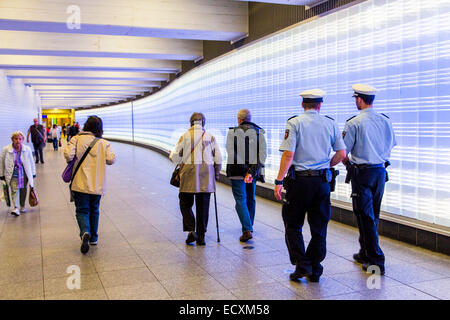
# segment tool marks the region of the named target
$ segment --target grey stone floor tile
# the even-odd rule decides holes
[[[222,286],[219,282],[209,275],[203,275],[201,276],[185,277],[182,279],[162,280],[161,283],[168,292],[170,296],[176,298],[176,297],[194,295],[194,294],[203,293],[221,292],[226,291],[226,288]]]
[[[289,256],[286,254],[276,251],[273,252],[259,253],[247,255],[242,258],[248,263],[256,267],[269,266],[270,266],[289,263],[290,261]]]
[[[0,286],[0,300],[17,300],[40,299],[44,299],[43,280],[38,280],[36,281],[30,281],[18,283],[14,283],[7,285]]]
[[[183,263],[152,266],[149,267],[150,271],[156,276],[159,281],[170,280],[175,279],[179,280],[188,277],[202,276],[207,275],[207,272],[203,270],[200,266],[193,262],[188,262]]]
[[[232,294],[236,296],[239,300],[292,300],[303,299],[293,290],[291,290],[282,285],[278,283],[269,283],[265,284],[256,286],[251,286],[244,288],[235,289],[231,290]]]
[[[6,285],[23,283],[25,282],[42,281],[43,277],[42,265],[38,265],[34,266],[24,266],[26,267],[15,266],[14,268],[2,269],[0,273],[0,286]]]
[[[320,279],[320,282],[316,283],[309,282],[307,279],[303,278],[298,281],[294,282],[289,280],[281,282],[281,284],[294,291],[298,295],[304,299],[319,299],[324,297],[337,295],[351,293],[355,291],[347,286],[346,286],[335,280],[326,276],[322,276]]]
[[[437,280],[414,283],[410,284],[410,286],[437,298],[445,300],[450,300],[450,278],[446,278],[448,279],[441,279]]]
[[[229,272],[209,273],[227,289],[236,289],[248,287],[250,285],[255,285],[271,283],[275,282],[276,280],[261,271],[260,271],[255,268],[248,268],[238,273]]]
[[[450,277],[450,261],[444,261],[440,262],[428,262],[416,265],[418,266],[431,271],[437,273],[441,274],[445,276]]]
[[[108,298],[104,289],[82,290],[77,290],[75,289],[67,293],[62,293],[57,295],[47,296],[46,295],[45,300],[108,300]]]
[[[386,276],[387,276],[404,284],[410,284],[418,282],[428,281],[445,278],[445,276],[414,265],[402,264],[404,265],[394,265],[386,269]]]
[[[364,295],[367,299],[374,300],[436,300],[436,298],[423,292],[406,285],[397,286],[387,287],[382,290],[375,289],[363,291],[359,292]]]
[[[70,294],[74,292],[79,291],[94,290],[103,289],[102,284],[98,276],[95,272],[94,274],[81,275],[80,289],[71,289],[71,287],[67,285],[68,283],[70,275],[68,274],[64,277],[48,279],[44,279],[44,284],[45,296],[57,296],[61,294]]]
[[[109,288],[119,286],[137,285],[137,284],[157,281],[156,277],[153,274],[149,269],[145,268],[137,268],[131,269],[118,270],[98,273],[104,288]]]
[[[122,286],[107,288],[105,289],[109,299],[114,300],[148,300],[163,299],[170,298],[169,294],[162,285],[158,282],[148,282],[140,284],[129,286]]]
[[[384,276],[380,276],[377,278],[373,275],[365,272],[361,270],[361,271],[352,272],[348,272],[330,275],[330,279],[331,278],[351,288],[355,291],[360,291],[369,289],[369,285],[370,287],[379,286],[381,290],[386,287],[399,285],[403,285],[403,284],[391,278]]]
[[[74,263],[65,263],[61,264],[57,263],[58,264],[50,263],[44,264],[44,279],[48,280],[56,278],[67,277],[71,274],[70,267],[75,266],[79,267],[81,275],[95,274],[97,272],[91,260],[83,260],[82,262]],[[67,272],[69,269],[69,273]]]
[[[135,254],[130,255],[113,257],[105,257],[100,260],[93,260],[97,272],[103,272],[110,271],[127,269],[131,269],[145,267],[145,265],[141,258]]]
[[[206,293],[197,293],[192,295],[186,296],[177,297],[174,299],[179,300],[238,300],[236,296],[234,296],[231,292],[227,290],[227,291],[214,292]]]
[[[175,251],[171,249],[170,251],[166,251],[146,253],[140,255],[141,258],[147,266],[151,267],[153,266],[173,264],[182,264],[191,262],[192,260],[190,257],[180,250]]]

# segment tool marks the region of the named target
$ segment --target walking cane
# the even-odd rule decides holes
[[[217,237],[217,242],[220,243],[219,230],[218,222],[217,205],[216,196],[216,192],[214,192],[214,199],[215,205],[216,221]]]

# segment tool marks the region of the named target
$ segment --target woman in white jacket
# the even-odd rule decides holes
[[[18,216],[22,213],[26,212],[25,208],[25,204],[28,182],[32,188],[34,185],[33,179],[36,175],[35,165],[31,148],[23,144],[24,136],[22,132],[16,131],[11,135],[12,144],[3,147],[0,159],[0,179],[6,181],[10,187],[12,200],[11,205],[13,209],[11,212],[12,215]],[[17,207],[17,196],[20,192],[20,213]]]
[[[79,161],[94,139],[98,138],[73,179],[71,188],[76,208],[76,216],[80,231],[80,235],[82,242],[80,250],[84,254],[89,251],[89,245],[97,245],[98,237],[99,209],[101,196],[104,194],[106,178],[106,165],[112,165],[115,160],[115,155],[108,141],[104,139],[101,139],[103,132],[102,120],[96,116],[90,116],[84,126],[83,131],[73,137],[64,150],[65,159],[69,162],[75,157],[78,159],[73,167],[76,168]]]

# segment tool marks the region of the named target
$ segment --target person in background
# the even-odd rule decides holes
[[[78,123],[74,123],[74,125],[69,127],[68,141],[79,133],[79,128]]]
[[[238,126],[230,128],[227,135],[227,140],[226,147],[228,156],[227,167],[227,175],[231,181],[233,195],[236,203],[235,207],[242,226],[242,234],[240,238],[240,242],[245,242],[253,238],[253,227],[255,215],[256,205],[255,193],[257,180],[264,182],[263,173],[262,171],[267,154],[266,147],[266,142],[263,129],[251,121],[251,112],[247,109],[243,109],[238,112],[237,117]]]
[[[23,144],[24,136],[22,132],[16,131],[11,136],[12,144],[5,146],[2,150],[0,158],[0,179],[6,182],[10,187],[12,200],[11,203],[12,209],[11,214],[15,216],[20,216],[20,213],[26,212],[25,203],[27,192],[27,184],[29,183],[32,188],[34,185],[34,179],[36,176],[35,164],[33,160],[33,154],[31,148]],[[17,205],[18,195],[20,195],[20,211],[18,210]]]
[[[33,121],[34,123],[29,129],[27,135],[27,143],[29,143],[29,137],[31,133],[31,138],[35,153],[36,161],[37,164],[40,160],[42,164],[43,162],[44,164],[43,153],[43,147],[44,147],[47,140],[47,136],[46,132],[44,128],[41,124],[38,123],[38,119],[34,117]]]
[[[62,126],[62,136],[65,137],[66,137],[66,126],[64,123]]]
[[[209,213],[210,196],[216,189],[215,181],[219,176],[221,167],[222,157],[215,137],[204,130],[205,121],[205,116],[201,113],[194,112],[190,118],[190,129],[185,132],[180,138],[174,150],[170,155],[170,159],[176,164],[183,164],[180,174],[180,188],[179,192],[180,208],[183,218],[183,231],[188,232],[186,243],[187,245],[196,241],[197,245],[205,245],[205,235],[207,228]],[[194,216],[192,209],[195,200],[196,208],[196,219]]]
[[[57,151],[58,149],[59,141],[61,138],[61,134],[59,129],[57,125],[55,124],[54,124],[52,129],[51,130],[51,134],[54,151]]]
[[[87,120],[81,133],[73,137],[64,149],[64,156],[68,163],[72,161],[76,156],[78,160],[74,163],[74,170],[77,166],[79,161],[85,152],[94,140],[97,139],[95,143],[74,177],[71,187],[76,209],[76,216],[80,231],[81,242],[82,241],[80,250],[84,254],[88,252],[90,245],[97,245],[98,238],[99,211],[101,196],[105,193],[106,173],[106,165],[112,165],[115,160],[115,155],[108,141],[102,138],[103,130],[103,126],[101,118],[94,116],[90,116]]]

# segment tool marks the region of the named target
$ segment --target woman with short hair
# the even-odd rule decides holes
[[[105,191],[106,173],[106,165],[112,165],[115,160],[115,155],[108,141],[102,138],[103,130],[103,126],[101,118],[94,116],[90,116],[87,120],[82,131],[71,139],[64,150],[64,155],[67,162],[72,161],[76,156],[77,160],[74,165],[74,170],[77,168],[79,161],[90,146],[93,146],[73,178],[71,186],[76,209],[76,216],[80,231],[80,235],[82,242],[80,250],[84,254],[89,251],[89,245],[97,245],[98,239],[99,208],[100,204],[100,200]]]
[[[0,179],[4,181],[9,185],[11,192],[11,203],[12,209],[11,214],[15,216],[20,216],[20,213],[26,213],[25,204],[28,182],[32,188],[34,185],[34,180],[36,173],[35,165],[31,148],[23,144],[24,136],[22,132],[16,130],[11,136],[12,144],[5,146],[2,150],[0,158]],[[20,212],[17,207],[17,197],[20,193]]]

